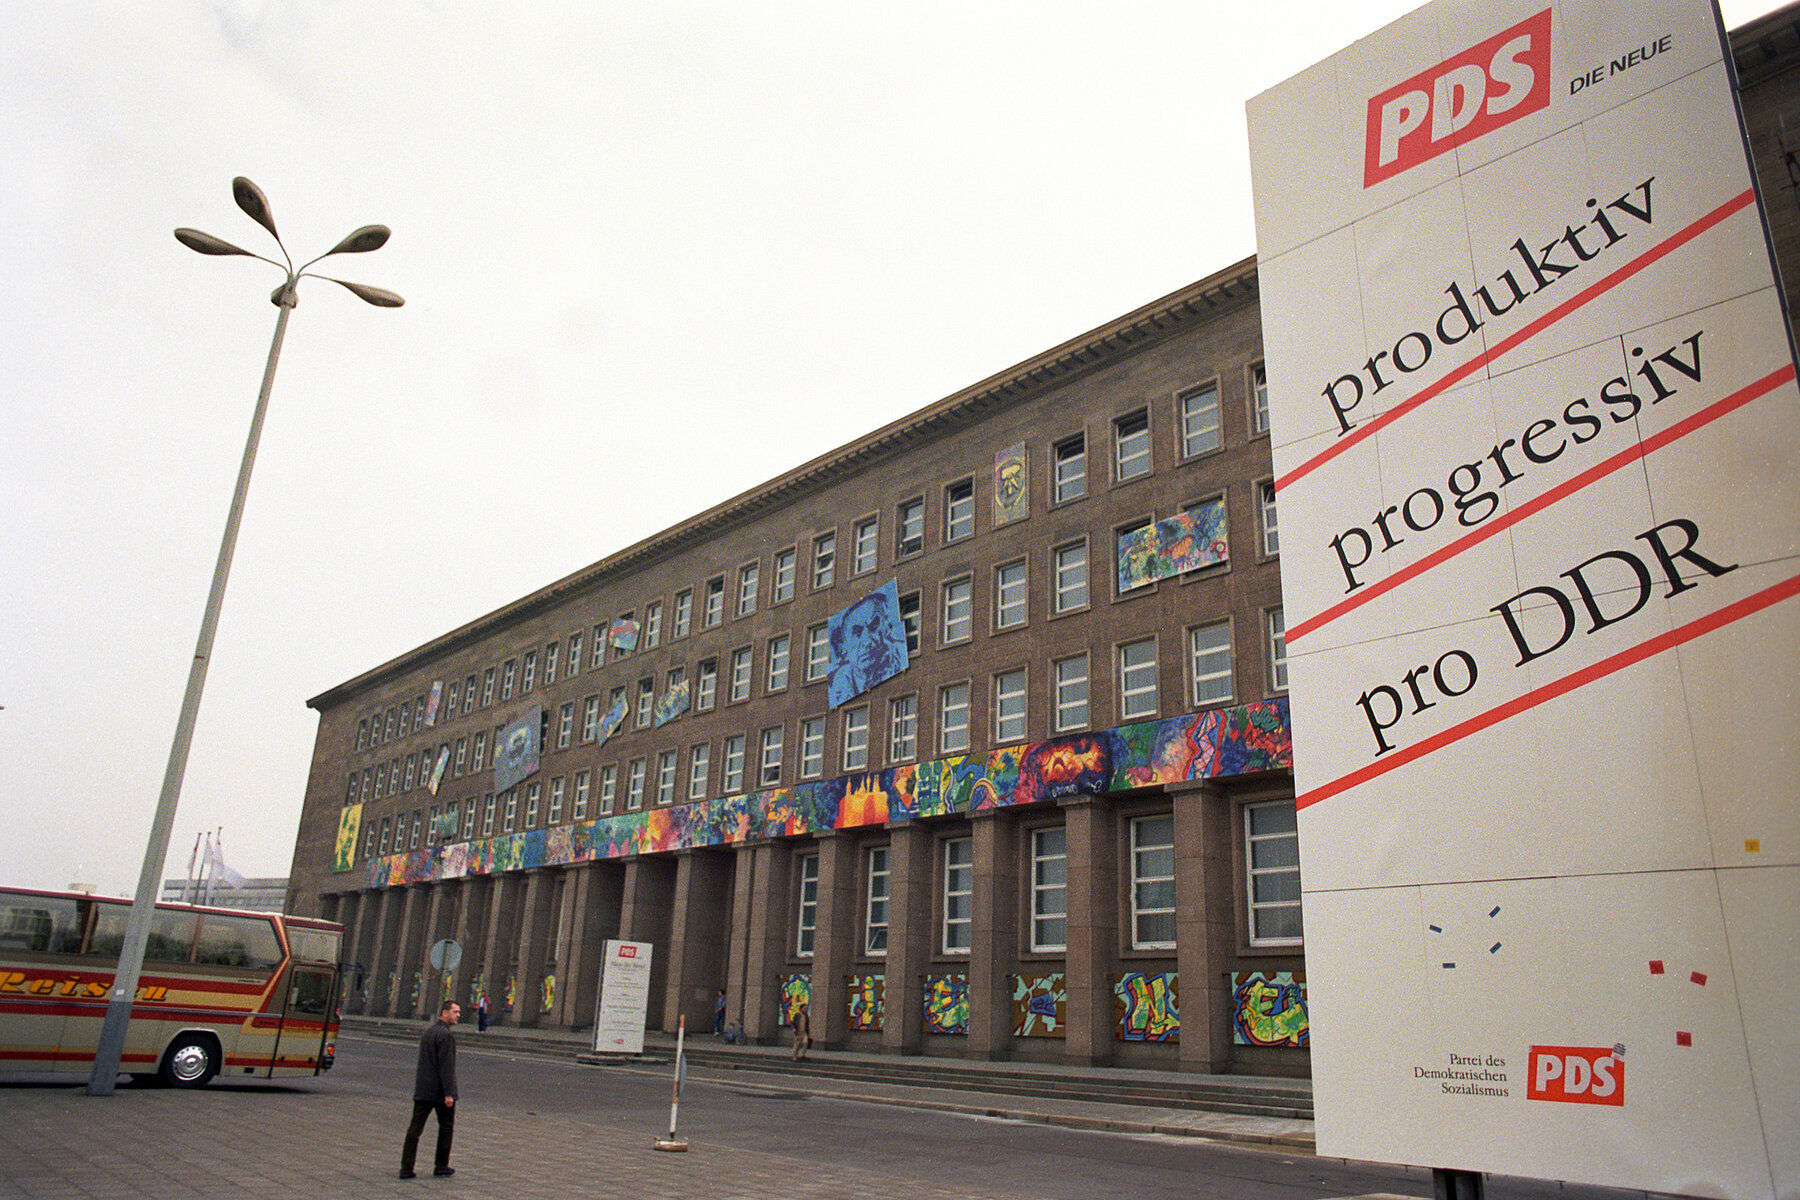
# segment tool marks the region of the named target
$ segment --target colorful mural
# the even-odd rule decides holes
[[[690,706],[690,685],[688,679],[684,678],[665,693],[661,700],[656,704],[653,713],[655,728],[661,728],[679,715],[688,711]]]
[[[996,452],[994,466],[993,524],[997,527],[1029,515],[1029,477],[1027,451],[1024,443],[1019,443]]]
[[[503,1011],[512,1011],[516,1005],[517,997],[517,982],[515,973],[509,971],[505,977],[502,998],[502,1005]]]
[[[848,1029],[854,1031],[880,1031],[884,1026],[885,976],[881,974],[850,975],[847,980],[846,1020]]]
[[[354,868],[357,839],[359,834],[362,809],[361,803],[345,806],[340,815],[340,821],[334,847],[333,872],[345,872]]]
[[[423,977],[421,971],[414,971],[412,975],[409,997],[409,1007],[413,1012],[417,1010],[422,988]]]
[[[497,793],[502,792],[539,770],[541,725],[544,710],[539,706],[533,706],[505,727],[497,737],[494,753],[494,788]]]
[[[863,596],[828,618],[828,639],[830,648],[828,693],[831,706],[836,708],[907,669],[909,663],[905,630],[901,621],[896,581],[892,580],[875,591]]]
[[[622,618],[612,621],[609,631],[609,640],[616,649],[629,653],[636,650],[639,636],[639,623],[635,620]]]
[[[751,839],[808,836],[831,830],[896,823],[912,819],[1039,803],[1074,794],[1105,792],[1290,768],[1292,759],[1287,700],[1279,698],[1003,749],[794,786],[606,817],[528,833],[503,835],[372,859],[366,863],[368,887],[381,888],[643,854],[728,845]],[[353,829],[350,842],[337,848],[344,864],[354,852]],[[539,716],[528,719],[535,740]]]
[[[930,1033],[967,1035],[969,1012],[968,982],[966,974],[927,974],[924,980],[925,987],[923,1002],[924,1031]]]
[[[1179,1039],[1178,976],[1174,973],[1157,974],[1127,973],[1113,977],[1114,1011],[1118,1023],[1114,1038],[1124,1041],[1171,1042]]]
[[[429,727],[434,726],[442,697],[443,684],[441,680],[433,682],[424,719],[424,726]]]
[[[1122,535],[1118,538],[1118,588],[1123,592],[1189,571],[1227,561],[1229,553],[1224,499],[1220,498],[1191,510]]]
[[[1067,996],[1065,973],[1057,972],[1043,975],[1011,975],[1013,1027],[1012,1032],[1015,1037],[1065,1037]]]
[[[540,990],[540,1012],[546,1014],[551,1012],[555,1004],[557,981],[555,973],[546,973],[541,981]]]
[[[440,753],[428,784],[428,789],[431,795],[436,796],[450,760],[450,751],[448,746],[440,747]]]
[[[1269,973],[1256,972],[1232,974],[1232,1003],[1233,1039],[1235,1044],[1263,1047],[1285,1046],[1304,1047],[1310,1045],[1310,1030],[1304,977],[1288,972]]]
[[[791,1025],[794,1017],[801,1009],[810,1006],[810,975],[798,974],[788,974],[781,977],[780,986],[780,1006],[781,1022],[784,1027]]]
[[[596,746],[603,745],[621,726],[628,712],[628,706],[622,691],[612,701],[600,724],[597,737]]]

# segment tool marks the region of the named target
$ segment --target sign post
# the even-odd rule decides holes
[[[643,1050],[653,944],[608,939],[604,947],[594,1032],[594,1050],[598,1053],[641,1054]]]
[[[1744,143],[1721,26],[1710,4],[1595,0],[1438,0],[1253,100],[1249,108],[1291,695],[1319,1153],[1469,1172],[1495,1171],[1684,1194],[1768,1198],[1800,1196],[1800,1032],[1789,1003],[1800,982],[1800,722],[1793,690],[1800,645],[1800,406],[1791,340]]]

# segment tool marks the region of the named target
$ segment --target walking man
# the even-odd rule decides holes
[[[399,1179],[413,1178],[418,1145],[428,1114],[436,1112],[437,1124],[434,1176],[454,1175],[449,1159],[453,1137],[457,1090],[456,1073],[456,1041],[450,1029],[460,1020],[460,1007],[454,1000],[444,1000],[437,1020],[432,1023],[421,1037],[413,1098],[413,1114],[404,1139]]]

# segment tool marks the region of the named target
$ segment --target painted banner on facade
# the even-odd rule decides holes
[[[494,755],[494,788],[496,793],[504,791],[537,771],[540,764],[540,744],[543,710],[540,705],[528,710],[503,729],[498,737]]]
[[[994,463],[993,490],[993,525],[997,527],[1027,517],[1030,512],[1029,478],[1027,446],[1022,442],[996,452]]]
[[[609,939],[605,943],[599,982],[593,1044],[595,1052],[638,1054],[642,1052],[646,1025],[653,944]]]
[[[1252,101],[1249,107],[1291,694],[1305,716],[1294,747],[1314,1076],[1319,1153],[1729,1198],[1800,1196],[1800,1029],[1777,1000],[1800,988],[1800,749],[1792,684],[1800,638],[1800,392],[1715,12],[1701,3],[1436,1]]]
[[[1121,593],[1190,571],[1227,561],[1229,554],[1225,504],[1222,497],[1118,536],[1118,588]]]
[[[835,708],[906,670],[909,664],[906,635],[900,616],[896,581],[891,581],[828,617],[829,662],[828,701]]]

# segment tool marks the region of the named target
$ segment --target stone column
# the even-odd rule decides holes
[[[1173,793],[1176,891],[1177,951],[1181,1023],[1179,1062],[1183,1070],[1220,1074],[1229,1068],[1232,1050],[1229,967],[1236,955],[1236,917],[1233,834],[1230,803],[1216,785],[1205,784]]]
[[[779,980],[788,967],[793,909],[791,849],[787,843],[765,842],[748,851],[754,858],[754,881],[747,923],[746,962],[743,990],[743,1019],[746,1035],[761,1042],[778,1041],[781,1031]]]
[[[570,977],[568,983],[559,985],[566,999],[562,1020],[569,1028],[584,1028],[593,1025],[598,1003],[598,983],[605,941],[619,937],[624,866],[611,862],[593,862],[575,869],[574,930],[568,935],[569,961],[563,969]]]
[[[621,939],[649,943],[653,946],[646,1015],[647,1029],[662,1026],[669,967],[670,935],[675,875],[674,862],[662,857],[636,857],[626,862],[621,909]]]
[[[846,1033],[846,979],[861,927],[858,893],[861,850],[857,838],[833,831],[820,834],[818,891],[809,1013],[809,1024],[814,1040],[824,1046],[842,1048]]]
[[[1069,1062],[1093,1067],[1113,1062],[1113,1004],[1111,976],[1118,961],[1118,891],[1116,822],[1110,804],[1094,796],[1077,796],[1060,802],[1065,815],[1067,864],[1066,972],[1068,1024],[1064,1055]]]
[[[894,1053],[917,1054],[921,1051],[923,1019],[923,977],[931,958],[934,944],[933,911],[934,848],[936,844],[929,827],[916,821],[894,826],[890,841],[890,873],[889,944],[885,971],[883,1049]]]
[[[514,1018],[520,1027],[537,1027],[543,1015],[542,983],[549,954],[550,927],[554,914],[554,894],[561,871],[556,868],[537,868],[526,872],[524,878],[524,899],[521,907],[519,931],[514,959],[518,990]]]
[[[711,1033],[716,991],[725,984],[726,920],[730,902],[730,858],[711,850],[688,850],[677,855],[669,952],[668,987],[664,1005],[663,1027],[676,1028],[684,1015],[691,1035]]]
[[[996,809],[971,814],[975,871],[968,983],[970,1011],[968,1035],[970,1056],[982,1059],[1004,1059],[1010,1055],[1012,1023],[1010,973],[1018,954],[1019,862],[1017,816],[1010,810]]]

